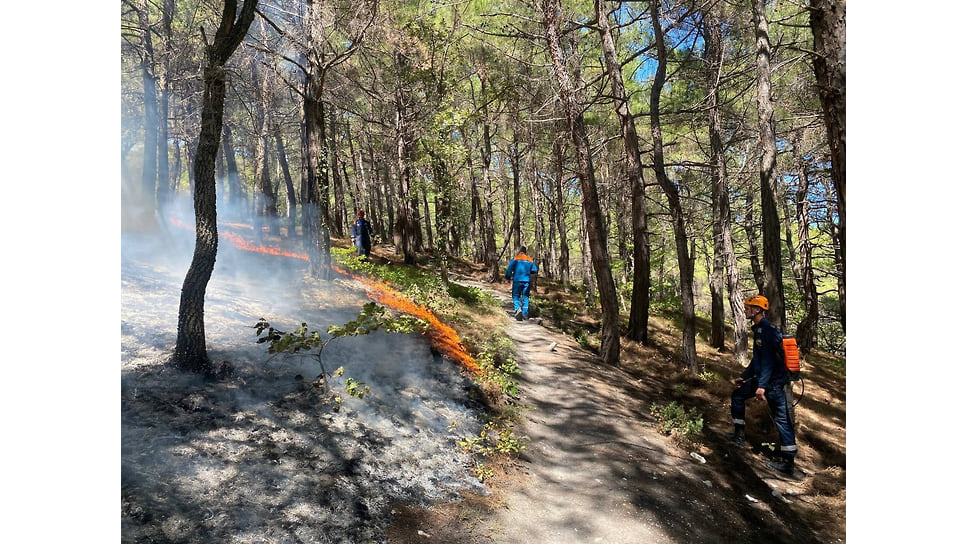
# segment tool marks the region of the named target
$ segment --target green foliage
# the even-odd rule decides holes
[[[721,376],[715,372],[709,371],[703,371],[697,376],[701,381],[706,384],[714,383],[722,380]]]
[[[703,416],[694,408],[686,410],[678,402],[673,401],[663,407],[653,403],[650,409],[652,416],[658,419],[657,427],[661,433],[672,436],[676,440],[687,442],[695,442],[701,434],[703,426]]]
[[[477,435],[463,436],[456,439],[457,446],[462,450],[476,456],[475,469],[478,479],[483,482],[488,478],[493,476],[493,471],[486,465],[486,461],[496,455],[509,456],[514,457],[526,448],[526,438],[515,436],[510,420],[499,418],[490,421],[485,424]],[[452,423],[448,432],[456,432],[456,426]]]
[[[306,351],[317,360],[321,372],[311,384],[331,395],[323,354],[328,343],[341,337],[364,335],[383,329],[387,332],[405,334],[418,330],[426,330],[429,325],[424,320],[408,315],[393,316],[385,307],[372,302],[364,304],[357,318],[342,325],[332,325],[326,329],[328,337],[324,338],[318,331],[311,331],[305,322],[291,332],[282,331],[272,326],[265,318],[261,318],[254,326],[257,336],[256,344],[268,344],[268,353],[273,356],[281,354],[296,354]],[[349,396],[362,399],[370,390],[369,386],[364,382],[348,377],[344,380],[344,389]],[[332,394],[333,410],[339,412],[343,399],[339,394]],[[345,373],[342,366],[332,373],[332,377],[339,378]]]
[[[499,300],[480,289],[475,287],[469,287],[454,283],[449,283],[447,291],[449,296],[464,304],[471,306],[488,306],[492,307],[499,304]]]
[[[519,375],[520,371],[515,360],[509,357],[504,359],[502,363],[496,362],[494,353],[485,351],[478,354],[475,358],[475,360],[482,371],[482,380],[488,384],[495,386],[505,395],[515,397],[518,395],[519,383],[512,378]]]

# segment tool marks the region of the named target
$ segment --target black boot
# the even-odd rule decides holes
[[[726,439],[735,445],[741,447],[745,446],[745,424],[734,424],[734,432],[730,434],[725,435]]]
[[[783,457],[778,461],[768,461],[767,466],[771,469],[780,472],[789,476],[793,476],[795,473],[794,462],[794,458],[787,458]]]

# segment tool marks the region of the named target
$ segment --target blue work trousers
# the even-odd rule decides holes
[[[765,395],[772,419],[778,430],[780,441],[780,456],[791,460],[796,457],[797,449],[792,415],[787,392],[788,385],[772,384],[765,388]],[[758,385],[756,379],[751,379],[735,389],[731,397],[731,414],[734,424],[745,425],[745,404],[747,400],[754,397]]]
[[[514,281],[512,285],[512,297],[515,313],[520,309],[524,318],[528,318],[530,283],[529,281]]]

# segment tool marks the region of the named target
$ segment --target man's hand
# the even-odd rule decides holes
[[[745,381],[742,377],[738,377],[733,380],[733,383],[738,386],[742,386]]]
[[[765,389],[761,387],[756,390],[755,394],[756,398],[762,401],[766,401],[765,394]]]

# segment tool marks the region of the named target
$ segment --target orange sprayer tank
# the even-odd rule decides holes
[[[796,338],[792,336],[785,335],[782,340],[785,362],[786,366],[791,373],[800,373],[800,358]]]

